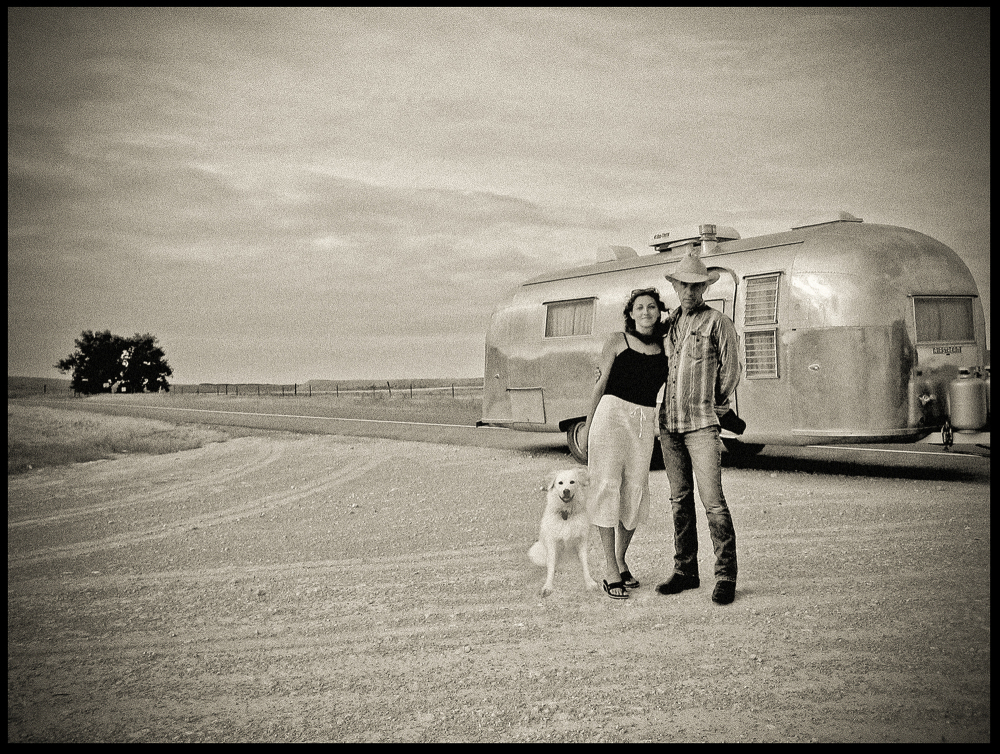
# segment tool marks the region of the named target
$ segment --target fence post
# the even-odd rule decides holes
[[[387,381],[387,386],[389,399],[390,398],[392,397],[391,388],[389,381]]]
[[[297,384],[296,382],[293,386],[293,396],[297,396]]]

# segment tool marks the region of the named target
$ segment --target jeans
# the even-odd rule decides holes
[[[698,576],[698,544],[697,539],[694,480],[697,480],[699,495],[705,509],[716,558],[715,575],[717,580],[737,582],[736,537],[731,515],[723,493],[721,474],[721,451],[718,426],[685,433],[673,433],[661,432],[660,442],[670,489],[675,538],[674,571],[685,576]]]

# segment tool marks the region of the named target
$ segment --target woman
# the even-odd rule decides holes
[[[656,288],[633,290],[624,311],[624,332],[613,333],[607,340],[602,352],[598,378],[582,439],[587,443],[591,485],[589,511],[592,523],[598,527],[606,561],[604,591],[613,599],[628,599],[629,590],[640,586],[628,569],[625,556],[636,527],[649,517],[649,468],[657,434],[656,399],[667,378],[667,359],[663,349],[661,316],[666,309]]]

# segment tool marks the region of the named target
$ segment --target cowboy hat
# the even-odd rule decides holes
[[[669,282],[677,282],[690,284],[706,282],[712,284],[719,280],[721,273],[717,270],[709,271],[697,256],[685,255],[674,270],[664,276]]]

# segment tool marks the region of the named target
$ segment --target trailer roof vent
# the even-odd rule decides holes
[[[674,230],[658,232],[652,235],[649,245],[660,253],[667,252],[675,248],[701,242],[701,226],[685,226]],[[738,240],[742,237],[733,227],[717,225],[715,229],[716,241],[721,242],[732,240]]]
[[[636,250],[630,247],[624,246],[609,245],[603,249],[599,248],[596,255],[596,259],[597,263],[609,261],[621,261],[638,257]]]
[[[846,222],[859,223],[863,222],[863,218],[859,218],[848,212],[844,211],[840,211],[836,219],[810,219],[797,226],[793,226],[792,230],[796,230],[808,227]]]

